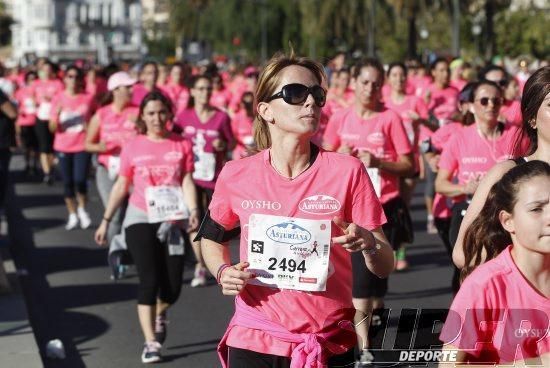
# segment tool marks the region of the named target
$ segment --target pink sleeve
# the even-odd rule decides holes
[[[345,216],[351,216],[349,220],[369,230],[373,230],[387,222],[382,206],[378,198],[364,166],[361,163],[358,168],[354,182],[356,185],[351,187],[351,191],[353,194],[352,204],[350,208],[351,213]]]
[[[231,196],[229,188],[227,184],[229,179],[225,176],[231,176],[227,173],[228,164],[222,170],[217,180],[211,203],[209,206],[210,216],[213,220],[221,225],[228,230],[233,229],[239,220],[238,216],[233,211],[231,204]]]
[[[50,113],[50,120],[56,123],[60,122],[59,121],[59,110],[61,106],[61,102],[62,98],[60,95],[55,95],[52,99],[52,103]]]
[[[189,140],[184,140],[182,145],[182,149],[184,156],[183,168],[185,173],[192,173],[194,170],[194,157],[193,155],[191,142],[187,141]]]
[[[420,117],[420,118],[424,119],[428,119],[429,118],[429,114],[427,106],[424,101],[420,98],[417,97],[415,107],[416,111]]]
[[[394,147],[397,154],[401,155],[408,154],[412,152],[411,145],[401,119],[400,119],[396,113],[390,121],[390,130],[389,134],[393,142]]]
[[[228,145],[230,145],[235,141],[235,137],[231,128],[231,124],[230,117],[226,114],[224,114],[223,122],[221,127],[221,131]]]
[[[495,326],[499,319],[498,315],[498,308],[491,306],[490,300],[491,290],[487,290],[488,285],[479,285],[473,281],[471,277],[466,279],[452,303],[446,320],[439,337],[444,344],[450,344],[462,350],[467,350],[467,353],[478,358],[482,350],[486,350],[492,346],[493,335]],[[479,290],[485,290],[481,294]]]
[[[337,115],[332,115],[327,124],[325,131],[323,135],[323,145],[329,145],[334,151],[339,147],[341,143],[339,133],[341,125],[342,120],[341,118],[341,114],[335,114]]]
[[[131,160],[132,155],[133,157],[132,148],[132,144],[128,145],[124,145],[121,152],[120,157],[120,164],[119,175],[127,178],[131,181],[133,177],[134,172],[134,168],[132,167]]]
[[[449,172],[453,172],[458,169],[458,155],[456,142],[457,140],[456,136],[452,139],[447,146],[443,148],[438,165],[439,168],[446,170]]]

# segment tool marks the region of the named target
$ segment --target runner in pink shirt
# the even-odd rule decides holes
[[[259,72],[257,68],[253,66],[250,66],[245,69],[243,73],[244,77],[244,81],[238,84],[236,89],[232,90],[232,99],[229,105],[230,115],[238,111],[240,103],[242,96],[245,92],[252,92],[255,90],[258,79]]]
[[[388,68],[387,76],[390,93],[385,99],[385,106],[395,112],[400,116],[406,131],[413,153],[413,162],[414,174],[409,177],[400,177],[400,193],[407,206],[410,206],[410,202],[416,185],[416,179],[420,174],[420,162],[419,137],[421,125],[428,126],[428,111],[426,106],[422,99],[416,96],[406,94],[406,76],[407,74],[405,65],[401,63],[391,63]],[[405,253],[405,246],[403,243],[398,250],[396,255],[397,261],[396,270],[405,270],[408,266]],[[428,127],[432,129],[437,128],[433,126]]]
[[[85,144],[86,150],[97,155],[98,166],[96,170],[96,185],[102,202],[105,207],[119,172],[120,166],[120,153],[123,145],[136,136],[137,132],[135,123],[138,116],[138,108],[131,104],[131,87],[137,82],[124,72],[116,72],[108,79],[108,89],[112,95],[112,103],[100,108],[91,120],[87,132]],[[121,232],[125,206],[123,205],[112,218],[109,227],[107,237],[108,244],[111,244],[113,237]]]
[[[227,113],[228,106],[232,99],[231,92],[226,88],[220,75],[216,73],[212,77],[212,84],[213,88],[212,95],[210,99],[210,105],[219,109]]]
[[[184,242],[187,236],[186,231],[197,229],[199,222],[196,193],[192,177],[193,167],[193,154],[190,143],[183,138],[168,131],[167,124],[171,119],[172,111],[171,101],[160,92],[153,92],[144,97],[142,102],[137,123],[140,135],[125,144],[121,154],[120,173],[110,195],[101,224],[95,234],[95,239],[98,244],[105,245],[108,225],[117,210],[130,193],[130,198],[125,220],[125,235],[128,248],[136,266],[139,279],[137,310],[141,328],[145,341],[141,359],[143,363],[154,363],[162,360],[160,349],[166,338],[166,316],[168,308],[178,300],[182,285]]]
[[[171,66],[169,79],[167,84],[159,88],[171,99],[174,106],[175,116],[179,115],[187,106],[189,99],[189,91],[185,83],[185,79],[189,73],[185,65],[181,63],[176,63]]]
[[[349,107],[353,103],[354,97],[354,93],[349,87],[351,75],[350,70],[346,68],[333,72],[333,77],[334,85],[329,90],[327,94],[327,102],[323,108],[323,112],[328,118],[341,109]]]
[[[495,83],[488,81],[478,82],[473,88],[470,109],[476,123],[463,129],[451,139],[443,150],[439,163],[439,169],[435,183],[436,191],[450,198],[453,202],[452,215],[450,231],[450,244],[454,244],[457,238],[459,227],[470,200],[481,180],[492,167],[499,162],[510,159],[518,154],[515,149],[520,131],[516,126],[504,125],[497,120],[500,107],[502,103],[501,90]],[[457,184],[450,181],[454,175],[457,179]],[[523,149],[527,148],[528,143],[526,140]]]
[[[521,127],[523,121],[521,111],[521,103],[519,97],[520,93],[519,86],[517,80],[513,78],[509,78],[506,84],[503,88],[504,103],[500,111],[500,120],[505,122],[508,124],[513,124]]]
[[[354,364],[353,347],[356,342],[355,333],[348,329],[355,312],[352,305],[350,252],[357,252],[366,266],[380,277],[387,277],[393,268],[393,255],[381,228],[385,218],[362,163],[355,158],[321,150],[309,142],[316,130],[322,108],[326,99],[326,92],[321,86],[325,77],[322,65],[308,59],[279,56],[268,63],[261,75],[256,93],[257,115],[255,132],[260,152],[253,156],[228,163],[220,175],[209,211],[199,232],[207,265],[221,285],[223,294],[236,296],[236,312],[218,348],[223,367],[240,368],[255,366],[261,362],[267,367],[289,366],[296,367],[343,366]],[[228,241],[239,223],[242,232],[239,263],[231,265]]]
[[[135,106],[140,106],[141,102],[145,96],[149,93],[153,91],[162,91],[163,94],[165,92],[157,86],[158,74],[159,76],[158,64],[154,62],[150,61],[143,64],[140,70],[140,82],[134,85],[132,92],[132,104]]]
[[[86,93],[90,94],[90,95],[94,96],[96,103],[100,102],[108,91],[107,88],[107,81],[100,71],[98,67],[91,67],[86,74]]]
[[[184,137],[193,143],[193,151],[195,155],[195,170],[193,175],[197,188],[199,203],[199,212],[202,217],[206,213],[206,207],[210,202],[217,178],[227,159],[227,153],[232,150],[235,144],[229,116],[224,112],[209,105],[212,89],[211,80],[206,76],[202,75],[194,78],[190,92],[192,97],[188,108],[178,115],[174,123],[182,129]],[[197,260],[195,275],[191,283],[192,287],[202,286],[206,285],[206,267],[202,258],[199,242],[193,242],[193,247]],[[195,234],[190,234],[193,239]]]
[[[449,85],[449,65],[445,58],[438,58],[431,64],[430,69],[433,78],[433,82],[428,86],[425,97],[428,104],[428,109],[430,116],[430,120],[437,122],[441,126],[445,124],[449,121],[457,120],[458,118],[457,105],[459,90]]]
[[[463,78],[463,73],[465,64],[463,60],[458,58],[452,61],[449,65],[450,73],[450,80],[449,85],[460,91],[465,87],[468,82],[467,80]]]
[[[31,176],[37,174],[37,161],[38,143],[34,127],[36,122],[36,117],[37,107],[32,86],[33,82],[38,77],[34,71],[30,71],[25,74],[25,83],[15,92],[15,100],[18,106],[18,117],[16,121],[16,132],[25,151],[25,167],[24,171],[27,176]]]
[[[232,154],[232,159],[238,159],[249,156],[255,148],[253,129],[254,114],[253,109],[254,97],[252,92],[246,92],[242,98],[242,105],[238,112],[233,117],[231,124],[232,131],[235,138],[236,144]]]
[[[467,267],[463,270],[463,276],[467,276],[453,302],[448,316],[440,335],[445,350],[458,350],[456,363],[475,364],[493,364],[519,366],[550,366],[550,274],[548,265],[550,261],[550,165],[546,162],[534,160],[511,168],[491,189],[481,212],[465,233],[465,254]],[[479,254],[486,254],[484,261]]]
[[[380,62],[374,59],[367,59],[356,65],[354,74],[356,98],[353,106],[339,112],[331,117],[324,135],[324,145],[327,149],[357,156],[365,166],[388,219],[388,223],[384,225],[384,232],[395,251],[404,242],[412,242],[412,226],[407,207],[399,192],[399,177],[410,176],[413,171],[412,153],[411,146],[401,119],[395,112],[384,107],[380,100],[380,91],[384,78],[384,72]],[[375,311],[377,319],[385,306],[383,299],[387,291],[388,281],[377,277],[360,262],[360,257],[353,256],[353,287],[354,307],[369,317],[370,305]],[[363,339],[364,361],[369,354],[367,337],[368,324],[363,328],[358,328],[358,333]]]
[[[93,96],[85,93],[84,71],[73,65],[67,68],[64,78],[65,90],[57,94],[52,100],[50,115],[50,129],[54,134],[54,149],[57,154],[63,178],[65,202],[69,215],[65,230],[73,230],[80,224],[80,228],[87,229],[91,224],[91,218],[86,210],[87,196],[87,179],[90,161],[90,154],[85,151],[85,140],[87,125],[94,111]]]
[[[44,176],[44,182],[49,185],[53,184],[54,178],[51,174],[54,156],[53,155],[53,136],[49,129],[49,122],[51,111],[51,100],[55,95],[64,89],[63,83],[55,77],[54,64],[46,59],[42,65],[38,73],[39,79],[35,80],[32,85],[34,97],[37,105],[37,118],[35,126],[35,130],[38,141],[40,156],[40,160]]]

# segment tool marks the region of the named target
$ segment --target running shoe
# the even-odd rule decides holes
[[[80,220],[80,225],[82,229],[86,229],[90,226],[92,222],[89,215],[85,210],[84,208],[79,207],[77,211],[79,222]]]
[[[167,332],[167,327],[168,321],[166,320],[166,316],[167,315],[164,314],[156,316],[155,323],[155,340],[161,344],[163,344],[166,338]]]
[[[77,215],[73,213],[71,213],[66,224],[65,229],[69,231],[74,229],[78,226],[79,222]]]
[[[54,178],[52,174],[45,174],[43,178],[43,182],[49,186],[52,186],[54,183]]]
[[[405,247],[399,247],[396,253],[396,268],[395,266],[396,271],[402,271],[408,268],[408,263],[406,259]]]
[[[192,287],[206,286],[206,269],[203,267],[199,267],[195,269],[194,277],[191,282],[190,285]]]
[[[359,368],[363,367],[372,366],[374,361],[374,355],[367,349],[363,349],[359,358],[356,362],[355,364],[355,368]]]
[[[433,216],[428,216],[427,219],[427,233],[430,234],[437,234],[437,228],[435,225]]]
[[[141,357],[142,363],[146,364],[148,363],[152,363],[159,362],[163,359],[160,353],[161,345],[159,342],[155,341],[147,341],[149,342],[145,342],[143,351]]]

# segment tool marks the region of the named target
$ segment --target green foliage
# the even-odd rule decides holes
[[[506,35],[506,37],[497,38],[497,53],[515,57],[530,54],[542,59],[550,57],[550,37],[548,37],[548,26],[550,23],[550,12],[530,10],[520,10],[513,13],[502,13],[497,16],[495,20],[495,29],[497,34]]]

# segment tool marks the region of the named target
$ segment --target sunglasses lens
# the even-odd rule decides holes
[[[324,89],[322,87],[318,86],[314,86],[311,90],[314,99],[316,104],[320,107],[324,107],[326,100],[326,93]]]
[[[290,84],[285,86],[284,86],[282,91],[283,93],[283,97],[284,101],[290,104],[294,104],[294,105],[303,103],[306,100],[309,93],[308,89],[306,86],[299,84]]]
[[[489,103],[489,98],[483,97],[485,98],[481,98],[480,100],[480,104],[483,106],[487,106]]]

